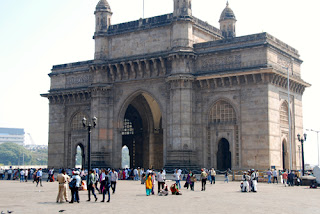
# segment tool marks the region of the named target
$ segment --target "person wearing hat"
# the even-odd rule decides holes
[[[70,178],[66,173],[65,169],[62,169],[61,173],[57,175],[57,180],[59,183],[59,191],[58,193],[56,202],[58,203],[58,202],[62,203],[63,201],[63,196],[66,202],[68,202],[67,191],[67,185]]]
[[[71,194],[72,198],[70,202],[68,203],[73,203],[75,200],[78,204],[80,202],[79,193],[79,189],[81,184],[81,180],[80,173],[79,171],[74,171],[73,174],[74,174],[71,179],[70,182],[71,183],[75,178],[76,182],[76,183],[74,187],[70,188],[71,190]]]

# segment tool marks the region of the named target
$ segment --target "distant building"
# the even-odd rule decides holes
[[[15,143],[20,145],[24,145],[24,141],[25,135],[24,129],[14,128],[0,128],[0,144],[5,143]]]

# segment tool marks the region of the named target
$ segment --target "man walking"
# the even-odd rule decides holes
[[[111,185],[112,193],[114,194],[116,189],[116,185],[118,178],[118,173],[113,169],[112,168],[111,179]]]
[[[201,172],[200,179],[202,183],[202,187],[201,191],[205,191],[205,188],[207,177],[208,176],[204,169],[201,169]]]
[[[63,203],[63,196],[66,202],[68,202],[67,191],[67,185],[70,178],[66,173],[64,169],[62,169],[61,173],[57,175],[57,180],[59,183],[59,191],[58,193],[56,202],[59,203],[57,202]]]
[[[89,174],[87,187],[88,193],[88,200],[86,201],[90,201],[91,199],[91,194],[90,196],[91,191],[93,195],[94,195],[95,199],[96,202],[98,198],[97,197],[95,193],[95,185],[94,187],[96,180],[95,181],[96,177],[92,169],[91,171],[90,169]]]
[[[42,188],[42,173],[43,175],[42,170],[40,167],[36,174],[36,184],[37,182],[36,188],[38,185],[40,181],[40,185]]]

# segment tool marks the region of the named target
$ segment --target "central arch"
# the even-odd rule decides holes
[[[139,167],[161,169],[163,166],[163,142],[162,119],[162,115],[159,104],[157,102],[152,96],[147,93],[142,92],[132,96],[127,103],[126,107],[123,109],[123,113],[120,119],[121,119],[122,128],[121,135],[122,143],[121,147],[126,146],[128,147],[130,156],[130,168],[135,168]]]
[[[217,160],[217,169],[220,170],[224,170],[231,169],[231,158],[230,145],[227,139],[223,138],[219,141],[218,145]]]

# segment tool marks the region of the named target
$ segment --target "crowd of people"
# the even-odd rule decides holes
[[[41,187],[42,185],[42,169],[36,169],[32,168],[26,169],[21,168],[15,169],[9,168],[11,169],[5,170],[1,168],[0,169],[0,179],[3,180],[5,179],[5,175],[7,172],[7,176],[6,180],[18,180],[21,182],[26,182],[31,181],[34,183],[35,181],[38,187],[39,182]]]
[[[279,176],[280,180],[280,183],[285,185],[286,186],[302,185],[301,174],[299,170],[292,170],[290,171],[285,169],[281,171],[282,170],[277,171],[276,169],[270,170],[269,168],[267,172],[268,179],[268,183],[279,183],[278,178]]]
[[[87,201],[91,201],[91,197],[94,197],[95,203],[98,199],[98,194],[102,194],[102,202],[110,202],[111,194],[115,194],[118,180],[140,180],[141,184],[145,185],[146,196],[154,195],[167,196],[170,190],[173,195],[181,195],[181,182],[184,181],[184,188],[194,191],[196,182],[198,181],[196,174],[192,171],[187,172],[180,169],[175,169],[172,176],[173,184],[168,188],[165,169],[158,171],[150,169],[144,170],[143,168],[129,169],[100,169],[96,168],[89,171],[77,169],[59,169],[55,180],[55,169],[50,169],[46,171],[48,175],[47,182],[53,182],[56,180],[59,184],[59,189],[56,201],[58,203],[68,202],[71,203],[80,203],[79,190],[85,190],[89,193]],[[43,173],[41,168],[37,169],[10,169],[6,170],[0,169],[0,179],[4,179],[7,172],[7,180],[18,180],[21,182],[27,182],[31,180],[42,187],[42,181]],[[265,173],[267,178],[267,183],[281,183],[287,186],[301,185],[301,175],[299,171],[290,171],[285,170],[281,171],[273,170],[268,169]],[[247,171],[243,172],[242,179],[240,187],[242,192],[257,192],[257,187],[259,180],[259,171],[252,169]],[[211,184],[215,184],[217,172],[214,168],[208,169],[203,168],[200,173],[199,180],[201,183],[201,191],[206,191],[206,185],[208,180]],[[229,182],[229,169],[219,174],[224,173],[225,178],[224,182]],[[68,198],[68,190],[69,188],[72,196]],[[106,194],[108,197],[106,201]]]

